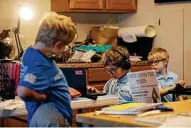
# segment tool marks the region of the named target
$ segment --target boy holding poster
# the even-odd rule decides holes
[[[179,80],[178,82],[178,78],[177,74],[174,73],[167,70],[168,63],[169,59],[169,55],[167,51],[168,50],[166,50],[162,48],[155,48],[153,49],[152,49],[148,56],[148,60],[150,61],[152,65],[152,69],[155,69],[159,87],[160,91],[161,99],[162,102],[171,102],[176,100],[176,98],[179,100],[183,100],[183,98],[182,96],[178,96],[177,95],[175,99],[172,94],[166,94],[169,93],[167,92],[176,88],[176,86],[184,86],[185,84],[186,83],[182,80]]]

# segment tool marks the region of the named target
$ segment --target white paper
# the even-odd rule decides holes
[[[91,62],[91,60],[92,56],[96,54],[96,51],[92,50],[90,50],[86,52],[80,57],[80,61],[83,62]]]
[[[69,62],[78,62],[80,58],[84,53],[84,52],[76,50],[72,57],[69,59]]]
[[[181,116],[177,116],[173,117],[169,119],[163,124],[158,128],[164,128],[165,127],[166,128],[167,127],[171,128],[169,127],[180,127],[178,128],[183,127],[191,127],[191,117]]]
[[[3,110],[7,105],[8,107],[8,103],[9,105],[12,101],[13,100],[9,100],[1,102],[0,103],[0,110]]]
[[[119,29],[118,34],[119,37],[123,37],[121,38],[126,42],[130,43],[134,41],[135,42],[137,40],[136,37],[152,37],[156,36],[156,30],[154,26],[150,25],[146,25],[144,26],[128,27],[124,27]]]
[[[154,70],[148,70],[144,71],[128,73],[128,79],[130,86],[131,91],[132,93],[133,101],[136,102],[153,103],[157,103],[161,102],[160,97],[159,89],[158,86],[156,78],[156,74]]]
[[[86,51],[82,52],[84,51],[80,51],[76,50],[74,54],[68,62],[91,62],[91,60],[92,56],[96,54],[96,51],[92,50]]]
[[[125,33],[121,34],[121,36],[123,40],[124,41],[130,43],[136,42],[137,40],[137,38],[134,33]]]
[[[0,110],[13,110],[17,108],[18,107],[24,106],[25,105],[23,101],[21,100],[6,100],[8,101],[0,102]]]

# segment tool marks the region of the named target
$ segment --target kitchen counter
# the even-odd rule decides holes
[[[102,63],[57,63],[57,66],[60,67],[66,67],[81,68],[103,68],[104,67]],[[133,67],[138,66],[149,66],[149,62],[147,61],[141,61],[137,62],[131,62],[131,63]]]

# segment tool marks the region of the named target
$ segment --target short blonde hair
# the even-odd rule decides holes
[[[53,45],[58,41],[62,41],[62,45],[67,45],[73,41],[77,32],[75,24],[72,22],[71,18],[63,15],[60,15],[54,12],[51,12],[49,13],[43,17],[40,23],[39,29],[38,32],[36,39],[36,44],[37,42],[41,42],[43,43],[47,46],[49,46]]]
[[[122,64],[128,59],[129,61],[129,54],[126,48],[120,46],[117,46],[113,47],[107,51],[104,55],[102,59],[102,64],[103,62],[104,66],[119,66],[123,68],[124,65],[120,65]]]
[[[167,60],[169,60],[169,55],[167,50],[162,48],[153,48],[149,54],[148,56],[148,60],[151,61],[160,59],[165,60],[169,61]]]

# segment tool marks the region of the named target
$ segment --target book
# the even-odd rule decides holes
[[[132,115],[136,115],[142,113],[155,107],[162,104],[163,103],[127,103],[125,104],[117,105],[109,107],[102,108],[102,113],[107,114],[114,114],[127,115],[125,114]]]

